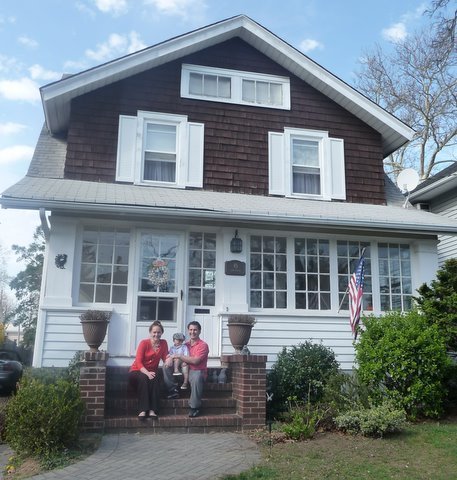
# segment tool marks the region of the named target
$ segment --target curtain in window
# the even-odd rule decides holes
[[[300,193],[313,194],[320,195],[320,174],[313,174],[294,171],[293,176],[293,193]]]

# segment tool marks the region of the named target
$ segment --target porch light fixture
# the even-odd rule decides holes
[[[238,230],[235,231],[235,235],[232,239],[230,245],[230,249],[231,253],[241,253],[242,251],[242,239],[238,237]]]

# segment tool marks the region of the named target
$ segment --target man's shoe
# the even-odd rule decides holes
[[[168,396],[167,395],[167,399],[175,399],[179,398],[179,394],[177,390],[173,390],[175,391],[170,392]]]
[[[193,408],[191,408],[189,413],[189,417],[192,418],[194,418],[198,416],[200,412],[199,413],[199,409]]]
[[[175,372],[174,371],[173,376],[182,376],[183,375],[182,372],[181,372],[177,371],[179,372]]]

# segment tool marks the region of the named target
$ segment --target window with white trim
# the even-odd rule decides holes
[[[258,73],[195,65],[182,64],[181,97],[222,102],[281,109],[290,109],[290,79],[287,77]]]
[[[155,320],[176,322],[177,314],[178,293],[177,280],[177,259],[180,241],[180,235],[151,233],[142,233],[140,244],[140,265],[137,321],[144,321],[151,322]]]
[[[125,304],[127,300],[128,267],[130,238],[130,231],[125,229],[87,227],[83,230],[81,265],[79,291],[79,303],[112,303]]]
[[[287,237],[263,236],[251,236],[250,241],[250,304],[251,308],[274,308],[283,309],[287,308]]]
[[[162,182],[175,183],[177,175],[177,168],[179,124],[167,124],[151,121],[146,121],[144,127],[144,138],[143,159],[141,173],[141,182]]]
[[[327,310],[331,309],[330,277],[330,259],[329,240],[316,239],[294,238],[294,245],[295,275],[295,309],[323,310]]]
[[[371,264],[370,243],[363,242],[339,240],[337,243],[338,281],[339,301],[340,310],[349,310],[349,300],[347,290],[351,276],[354,272],[358,264],[363,248],[365,248],[364,259],[365,257],[364,269],[363,304],[363,310],[368,311],[373,310],[372,277]]]
[[[412,289],[411,266],[410,249],[408,244],[378,243],[378,256],[380,288],[381,310],[385,311],[392,310],[410,310],[412,306]]]
[[[215,306],[216,268],[216,234],[212,233],[191,232],[189,238],[189,261],[188,280],[189,284],[188,291],[188,301],[189,305],[202,306]]]
[[[119,119],[119,129],[116,176],[117,181],[146,185],[152,185],[182,188],[188,186],[201,188],[203,184],[203,157],[204,125],[188,121],[187,116],[166,114],[162,113],[138,111],[138,116],[129,116],[121,115]]]
[[[307,130],[296,128],[286,127],[283,132],[269,132],[269,194],[308,198],[316,198],[326,200],[342,200],[346,199],[345,178],[344,141],[340,139],[330,137],[326,131]]]
[[[290,150],[292,177],[292,194],[298,194],[321,195],[321,152],[322,148],[320,140],[294,135],[290,137]]]
[[[251,309],[283,309],[327,311],[348,310],[348,297],[346,292],[350,278],[357,266],[362,251],[365,247],[365,264],[363,310],[370,313],[375,308],[385,311],[394,310],[411,310],[412,289],[410,247],[406,244],[363,242],[348,240],[331,240],[319,238],[287,237],[268,235],[252,235],[250,239],[249,264],[249,300]],[[378,262],[372,265],[372,250],[377,253]],[[373,290],[373,275],[380,278],[376,278],[376,291]]]

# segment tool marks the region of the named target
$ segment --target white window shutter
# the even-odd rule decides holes
[[[204,147],[204,124],[189,122],[188,125],[188,154],[187,173],[185,182],[186,186],[201,188],[203,187],[203,169]]]
[[[345,171],[344,146],[344,139],[329,138],[329,144],[331,176],[331,186],[332,184],[331,198],[333,199],[346,200]]]
[[[276,195],[286,195],[284,179],[285,174],[284,141],[284,134],[277,132],[269,132],[268,135],[269,163],[269,194]]]
[[[118,145],[117,152],[116,181],[127,182],[134,182],[134,173],[135,163],[136,145],[137,123],[137,117],[133,116],[120,115],[119,120]]]

